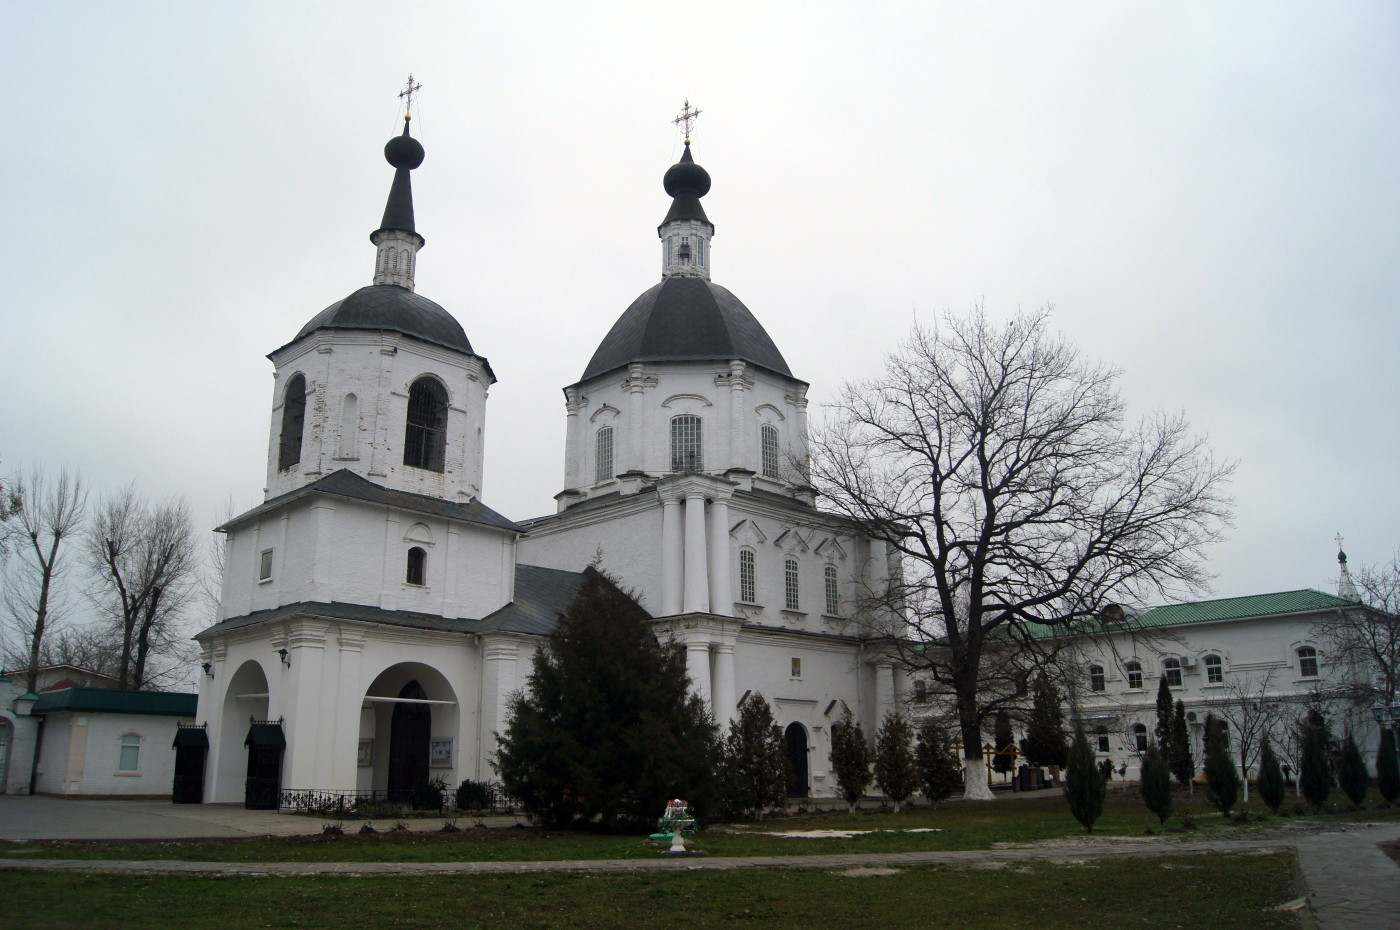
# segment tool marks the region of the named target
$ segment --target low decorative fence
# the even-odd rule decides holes
[[[414,789],[392,791],[380,789],[350,790],[316,789],[281,789],[279,796],[279,811],[337,817],[381,817],[410,812],[467,815],[509,815],[517,812],[518,806],[493,783],[474,783],[474,790],[467,792],[466,804],[458,805],[458,789],[421,785]]]

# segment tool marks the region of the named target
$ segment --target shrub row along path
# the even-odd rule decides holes
[[[1093,858],[1186,855],[1209,852],[1260,852],[1296,849],[1312,907],[1322,930],[1394,930],[1400,926],[1400,868],[1379,847],[1400,841],[1400,824],[1356,824],[1333,830],[1260,834],[1235,839],[1187,840],[1170,839],[1062,840],[984,850],[822,855],[490,862],[471,861],[440,863],[370,862],[195,862],[152,860],[0,860],[0,869],[133,875],[268,876],[348,876],[489,874],[558,871],[723,870],[750,868],[826,869],[885,868],[918,865],[947,865],[988,868],[1034,860],[1074,864]]]

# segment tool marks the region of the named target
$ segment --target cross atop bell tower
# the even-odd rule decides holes
[[[405,110],[404,115],[405,120],[411,120],[411,111],[414,95],[423,88],[421,83],[415,83],[411,73],[408,77],[405,89],[398,94],[398,97],[404,101]]]
[[[683,127],[685,145],[689,146],[691,130],[702,111],[690,105],[688,98],[684,98],[683,110],[672,120],[673,124]]]

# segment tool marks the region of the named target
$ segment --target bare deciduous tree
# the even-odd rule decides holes
[[[1400,554],[1387,563],[1362,568],[1352,576],[1362,601],[1356,608],[1339,608],[1314,625],[1316,634],[1326,645],[1328,664],[1336,668],[1342,680],[1339,684],[1347,693],[1347,699],[1356,707],[1365,708],[1377,701],[1388,705],[1400,698]]]
[[[62,593],[59,587],[68,565],[68,545],[81,530],[86,511],[86,490],[78,473],[62,469],[55,475],[36,465],[27,472],[17,477],[9,490],[17,504],[12,519],[15,525],[15,559],[7,565],[3,603],[8,626],[15,641],[6,652],[23,662],[29,691],[34,689],[45,637],[61,614]]]
[[[893,548],[900,564],[885,587],[869,592],[871,633],[953,694],[967,760],[966,797],[988,800],[980,742],[984,721],[996,708],[984,699],[984,649],[997,641],[1033,648],[1046,627],[1069,633],[1110,605],[1199,592],[1208,580],[1200,563],[1230,517],[1230,502],[1221,489],[1233,466],[1215,463],[1204,440],[1191,435],[1183,419],[1159,414],[1130,424],[1117,389],[1118,371],[1084,361],[1077,350],[1050,332],[1048,310],[1020,315],[999,326],[977,307],[967,316],[946,315],[941,326],[915,328],[875,380],[848,383],[813,442],[813,479],[832,509]],[[1010,675],[1014,689],[1024,694],[1025,676]]]
[[[188,503],[177,497],[154,506],[140,497],[132,484],[102,500],[89,529],[85,550],[94,579],[92,600],[109,617],[118,632],[121,645],[118,667],[119,688],[138,688],[154,683],[148,667],[153,657],[184,649],[180,626],[184,611],[196,591],[199,553]]]
[[[1229,738],[1238,757],[1244,786],[1243,800],[1247,803],[1249,799],[1248,774],[1258,760],[1264,736],[1268,735],[1275,743],[1280,742],[1278,729],[1288,718],[1289,708],[1275,695],[1270,694],[1277,669],[1269,669],[1261,675],[1253,676],[1246,674],[1233,675],[1225,685],[1223,698],[1208,703],[1208,710],[1228,723]]]

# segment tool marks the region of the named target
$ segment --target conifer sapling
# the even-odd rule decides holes
[[[1377,759],[1377,784],[1378,790],[1387,804],[1393,805],[1400,797],[1400,758],[1397,754],[1395,729],[1386,729],[1382,731]]]
[[[913,732],[903,715],[897,712],[889,712],[878,734],[874,766],[875,782],[880,791],[893,801],[895,814],[899,812],[902,804],[918,790],[918,773],[913,750]]]
[[[1279,759],[1274,751],[1269,736],[1265,734],[1261,742],[1259,774],[1257,784],[1259,796],[1273,813],[1277,814],[1286,796],[1286,786]]]
[[[1364,801],[1370,781],[1365,762],[1352,733],[1348,730],[1345,736],[1338,773],[1339,784],[1354,806],[1359,807]]]
[[[927,719],[920,725],[915,750],[915,755],[921,790],[925,797],[935,805],[953,795],[960,788],[960,767],[951,744],[942,726],[932,719]]]
[[[1140,790],[1147,808],[1159,817],[1159,822],[1164,824],[1172,809],[1172,792],[1170,768],[1164,755],[1155,742],[1149,745],[1143,757],[1140,778]]]
[[[1239,799],[1241,780],[1228,746],[1226,723],[1212,716],[1207,718],[1205,729],[1205,772],[1210,798],[1223,815],[1228,815]]]
[[[841,720],[831,726],[832,749],[829,756],[840,794],[847,803],[850,812],[854,813],[856,804],[864,794],[871,781],[871,766],[870,749],[860,726],[853,721],[849,708],[845,708]]]

